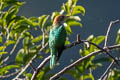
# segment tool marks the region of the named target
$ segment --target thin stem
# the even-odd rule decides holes
[[[100,80],[103,80],[104,78],[112,67],[115,61],[112,61],[111,63],[104,73],[100,78]]]
[[[43,62],[37,67],[36,72],[35,70],[32,76],[31,80],[35,80],[36,77],[39,72],[46,63],[50,60],[50,56],[48,56],[48,57],[43,60],[45,61],[41,61]]]
[[[105,40],[104,47],[107,47],[108,38],[110,30],[113,24],[119,23],[120,21],[120,20],[114,20],[116,21],[111,21],[107,30],[106,37],[105,35]]]
[[[20,36],[19,38],[16,42],[16,43],[12,49],[9,55],[10,56],[8,56],[3,60],[1,62],[3,65],[7,60],[8,62],[8,60],[14,52],[21,38]]]
[[[30,65],[34,60],[35,58],[36,60],[36,58],[41,51],[45,50],[43,49],[47,47],[48,43],[47,43],[43,46],[45,47],[43,47],[37,52],[38,54],[34,55],[30,61],[28,63],[21,71],[14,79],[15,80],[19,78],[22,74]]]

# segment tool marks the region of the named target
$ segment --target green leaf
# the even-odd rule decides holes
[[[28,80],[30,80],[32,76],[32,74],[30,73],[26,73],[28,74],[24,74],[26,75]]]
[[[16,63],[20,63],[20,65],[23,61],[23,57],[25,56],[24,49],[20,49],[17,54],[16,57]]]
[[[6,65],[8,66],[4,66],[3,68],[0,68],[0,75],[4,75],[2,74],[9,71],[8,70],[15,68],[19,68],[19,66],[17,65]]]
[[[63,3],[62,10],[66,11],[67,14],[70,15],[70,8],[68,3],[64,4]]]
[[[35,54],[33,53],[28,53],[30,54],[25,54],[23,58],[23,62],[25,66],[31,59]]]
[[[65,26],[65,27],[67,34],[71,34],[72,32],[72,31],[69,25]]]
[[[74,21],[68,21],[67,25],[68,24],[70,26],[78,26],[82,27],[82,24],[80,22]]]
[[[5,44],[7,46],[12,45],[10,44],[15,44],[16,42],[12,40],[8,40]]]
[[[37,37],[32,40],[32,43],[35,43],[40,41],[41,39],[42,41],[42,35],[41,35]]]
[[[6,47],[7,46],[0,46],[0,51],[4,50]]]
[[[45,53],[49,53],[50,51],[49,47],[48,49],[45,49]]]
[[[8,11],[8,15],[6,19],[7,23],[9,23],[11,19],[14,19],[12,18],[16,17],[16,15],[18,12],[18,6],[15,5],[11,7]]]
[[[56,16],[60,14],[59,12],[53,12],[51,18],[52,22]]]
[[[71,42],[67,40],[65,41],[65,45],[69,45]]]
[[[95,41],[95,45],[96,43],[97,45],[101,43],[105,38],[105,36],[98,36]]]
[[[38,26],[38,23],[37,22],[33,22],[32,20],[25,18],[24,21],[25,24],[32,26]]]
[[[43,16],[39,17],[39,24],[40,28],[44,27],[44,25],[46,22],[49,16],[50,15],[41,15]]]
[[[72,12],[72,15],[79,14],[85,15],[85,10],[83,6],[75,6]]]
[[[9,52],[0,52],[0,55],[7,54]]]
[[[33,35],[30,34],[30,32],[25,32],[23,35],[23,37],[30,37],[28,38],[33,39]]]
[[[86,39],[90,41],[94,39],[94,35],[91,35]]]
[[[119,44],[120,44],[120,28],[117,33],[116,43]]]
[[[45,73],[42,69],[37,76],[38,79],[36,80],[43,80],[43,78]]]
[[[3,41],[1,35],[0,37],[0,43]]]
[[[9,13],[7,12],[5,12],[2,16],[2,20],[6,20],[6,16],[7,17]]]
[[[30,38],[29,37],[25,37],[23,41],[23,45],[28,45],[29,43]]]

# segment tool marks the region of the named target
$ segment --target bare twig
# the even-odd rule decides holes
[[[48,57],[43,60],[45,61],[41,61],[43,62],[37,67],[36,72],[35,70],[32,76],[31,80],[35,80],[36,77],[39,72],[44,65],[49,61],[50,57],[49,55]]]
[[[35,70],[36,72],[36,69],[31,62],[30,65],[34,72]]]
[[[38,55],[39,54],[37,54],[35,55],[34,55],[30,61],[28,63],[21,71],[13,80],[15,80],[19,78],[22,74],[30,65],[34,60],[34,58],[35,60]],[[44,48],[49,44],[47,43],[43,46],[45,47],[43,47],[37,52],[40,53],[43,49],[44,51]]]
[[[42,47],[44,47],[45,41],[45,33],[44,28],[43,26],[41,30],[43,35],[42,42]]]
[[[89,58],[90,58],[90,57],[102,52],[106,52],[102,50],[97,50],[99,51],[95,51],[89,54],[88,55],[81,58],[71,64],[64,68],[59,72],[52,76],[49,80],[54,80],[58,78],[62,75],[68,70],[70,70],[70,69],[78,64],[83,61]],[[111,49],[120,48],[120,44],[118,45],[108,46],[108,49],[113,50]],[[105,48],[104,47],[104,49],[105,49]]]
[[[111,55],[109,53],[106,49],[106,46],[105,48],[104,46],[105,49],[104,49],[100,47],[94,43],[87,40],[82,40],[80,41],[84,43],[87,42],[88,42],[88,43],[93,45],[99,49],[105,52],[108,56],[112,58],[118,66],[120,66],[117,60]]]
[[[16,42],[16,43],[12,49],[9,55],[3,60],[1,62],[3,65],[7,60],[8,62],[8,60],[14,52],[21,38],[21,35]]]
[[[120,21],[120,20],[114,20],[116,21],[111,21],[107,30],[106,37],[105,35],[105,40],[104,47],[107,47],[108,38],[110,30],[113,24],[119,23]]]
[[[104,78],[112,67],[115,61],[112,61],[111,63],[104,73],[100,78],[100,80],[103,80]]]

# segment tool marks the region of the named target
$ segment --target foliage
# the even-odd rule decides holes
[[[37,58],[38,60],[42,60],[45,56],[44,56],[41,54],[42,52],[39,53],[40,48],[44,47],[44,43],[45,45],[48,41],[48,39],[50,27],[52,24],[54,18],[59,14],[63,14],[63,13],[67,16],[74,16],[75,18],[76,19],[67,20],[66,23],[67,24],[66,27],[67,34],[71,35],[72,31],[71,27],[74,26],[78,26],[82,27],[82,25],[80,21],[81,20],[79,16],[80,15],[84,16],[85,14],[85,10],[83,6],[79,5],[77,5],[77,1],[79,0],[69,0],[61,6],[61,11],[59,12],[53,12],[51,16],[50,15],[46,15],[44,14],[39,17],[30,17],[28,18],[24,16],[19,16],[17,15],[19,11],[21,6],[24,5],[25,1],[15,0],[0,0],[0,76],[3,76],[11,73],[16,70],[18,71],[23,69],[33,57],[34,55],[38,54]],[[110,61],[110,59],[106,58],[95,59],[95,56],[92,56],[91,58],[84,61],[72,69],[65,73],[66,74],[72,75],[76,80],[86,80],[90,79],[93,80],[95,79],[92,72],[98,68],[104,65],[101,64],[106,61]],[[47,80],[55,73],[51,73],[49,72],[50,70],[49,65],[47,65],[41,70],[37,76],[36,80]],[[92,45],[91,44],[89,49],[86,48],[86,46],[85,44],[83,49],[80,49],[80,53],[81,57],[85,56],[94,51],[99,50],[94,46]],[[86,39],[98,45],[100,45],[103,41],[105,37],[103,36],[98,36],[96,37],[92,35],[91,35]],[[110,80],[116,80],[119,78],[120,78],[119,72],[120,72],[118,69],[115,69],[111,71],[112,75],[110,75]],[[26,71],[21,75],[27,80],[30,80],[32,76],[32,72]],[[120,30],[119,30],[117,35],[116,44],[119,44],[120,42]],[[41,34],[37,35],[39,36],[34,36],[32,32],[30,31],[41,31]],[[44,53],[49,53],[49,49],[47,46],[43,52]],[[67,39],[66,44],[67,45],[71,43],[69,40],[70,39]],[[60,80],[67,80],[67,78],[61,77]],[[8,48],[12,49],[10,50],[12,51],[8,51]],[[23,45],[21,46],[17,45],[19,44]],[[16,52],[17,49],[17,54]]]

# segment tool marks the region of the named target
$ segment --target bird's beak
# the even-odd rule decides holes
[[[78,16],[67,16],[66,15],[65,20],[72,19],[77,21],[81,21],[80,17]]]

